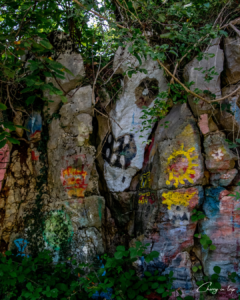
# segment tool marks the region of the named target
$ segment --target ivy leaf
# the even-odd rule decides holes
[[[215,266],[213,269],[215,273],[220,274],[221,270],[222,269],[218,266]]]
[[[198,271],[198,267],[194,266],[192,268],[193,272],[197,272]]]
[[[216,246],[215,245],[211,245],[210,248],[210,250],[216,250]]]

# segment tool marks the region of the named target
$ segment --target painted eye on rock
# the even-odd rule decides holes
[[[109,147],[106,151],[106,157],[108,158],[110,154],[110,150]]]
[[[108,139],[103,148],[103,154],[106,161],[113,166],[119,168],[123,169],[127,169],[131,164],[132,159],[136,156],[137,150],[137,148],[134,140],[134,136],[131,134],[127,134],[120,137],[115,140],[112,137],[112,135],[109,135]],[[111,141],[110,143],[108,142]]]
[[[111,158],[111,163],[114,164],[115,160],[116,162],[117,157],[116,153],[115,155],[114,153]]]
[[[128,144],[130,140],[130,139],[129,135],[125,135],[124,140],[124,144]]]
[[[122,154],[120,157],[120,162],[123,167],[125,166],[125,158]]]

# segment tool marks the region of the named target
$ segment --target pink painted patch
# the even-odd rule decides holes
[[[206,114],[204,114],[200,116],[200,120],[199,120],[198,124],[202,133],[205,134],[209,132],[210,130],[209,131],[208,120],[208,115]]]
[[[7,165],[10,159],[10,150],[8,144],[7,144],[2,148],[0,150],[0,191],[2,187],[2,182],[3,182],[6,171]]]

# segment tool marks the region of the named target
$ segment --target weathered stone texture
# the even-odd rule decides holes
[[[240,79],[240,72],[239,68],[240,62],[240,38],[238,37],[236,38],[225,38],[224,43],[224,49],[226,61],[226,76],[225,80],[226,80],[228,84],[233,84],[237,83]]]
[[[211,239],[216,248],[214,251],[202,249],[202,255],[201,260],[203,264],[205,273],[208,274],[213,274],[213,267],[217,265],[221,267],[220,280],[226,287],[229,282],[228,278],[228,274],[232,272],[238,272],[239,268],[239,240],[240,236],[239,213],[237,209],[240,207],[239,200],[234,199],[231,195],[239,191],[239,188],[234,187],[227,190],[221,187],[211,188],[206,189],[206,197],[203,206],[204,213],[208,217],[201,222],[201,232],[208,235]],[[235,284],[231,283],[232,287]]]
[[[196,58],[185,66],[184,71],[184,78],[186,82],[195,82],[190,88],[193,92],[196,88],[202,91],[200,94],[206,97],[206,94],[202,93],[206,90],[211,93],[216,95],[216,98],[219,98],[221,96],[220,75],[223,70],[223,66],[224,58],[223,50],[221,50],[219,45],[214,45],[209,47],[207,51],[203,53],[203,59],[200,61]],[[188,98],[191,108],[195,116],[199,116],[206,113],[211,113],[212,107],[211,105],[203,101],[198,99],[197,102],[198,103],[194,102],[194,98],[191,94]],[[212,75],[213,79],[209,82],[206,80],[207,70],[210,69],[218,73],[218,75]],[[203,74],[204,70],[206,72]]]

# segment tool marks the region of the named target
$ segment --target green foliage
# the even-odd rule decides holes
[[[224,140],[227,142],[230,149],[232,148],[236,148],[240,146],[240,140],[238,137],[235,141],[235,142],[232,141],[228,139]]]
[[[99,292],[103,291],[107,292],[109,288],[113,289],[112,297],[117,300],[129,299],[137,299],[142,300],[147,299],[144,297],[154,291],[162,296],[164,299],[171,295],[173,291],[172,287],[172,283],[174,279],[172,270],[169,274],[161,275],[157,270],[153,273],[145,271],[143,277],[139,277],[136,272],[136,270],[133,265],[139,258],[143,256],[146,262],[149,263],[155,258],[159,256],[158,252],[154,251],[148,254],[144,254],[149,244],[144,245],[140,242],[136,242],[136,247],[132,247],[127,250],[124,246],[118,246],[113,258],[105,254],[102,257],[105,265],[105,269],[101,269],[97,272],[92,271],[88,273],[87,278],[83,277],[80,277],[80,281],[83,285],[84,289],[90,297],[97,291]],[[102,277],[102,273],[106,271],[106,274]],[[99,282],[99,277],[104,279]],[[82,265],[86,267],[88,265]]]
[[[140,131],[140,132],[144,132],[144,131],[149,129],[152,128],[154,123],[162,119],[167,113],[170,106],[166,100],[167,94],[166,92],[160,92],[157,96],[157,97],[154,101],[154,105],[151,107],[142,106],[142,111],[143,115],[139,118],[145,121],[142,122],[143,127]]]
[[[53,263],[52,257],[48,251],[43,252],[38,254],[38,256],[34,258],[17,256],[8,251],[5,256],[0,253],[0,295],[4,297],[3,299],[22,300],[27,299],[31,300],[44,299],[59,299],[63,300],[68,299],[86,299],[87,297],[86,293],[82,290],[80,282],[78,280],[78,274],[83,272],[79,267],[71,268],[69,263],[75,261],[71,261],[60,263]]]
[[[212,244],[212,241],[208,235],[204,234],[194,234],[194,237],[198,238],[199,240],[200,238],[200,243],[204,249],[206,249],[215,250],[216,248],[216,246]]]
[[[219,281],[219,275],[221,271],[221,269],[219,266],[215,266],[213,269],[214,272],[215,273],[210,276],[203,276],[203,279],[199,281],[196,282],[199,288],[198,289],[199,293],[200,291],[200,299],[203,300],[204,300],[207,293],[209,293],[213,295],[217,294],[220,289],[221,289],[221,285]]]
[[[202,266],[193,266],[192,268],[193,272],[197,272],[198,270],[202,270]]]
[[[52,299],[84,299],[91,298],[96,292],[107,291],[111,288],[113,293],[112,298],[119,300],[137,299],[142,300],[147,299],[144,297],[154,291],[166,299],[172,294],[173,273],[172,270],[169,274],[161,275],[157,270],[153,273],[146,271],[143,277],[138,276],[133,265],[139,257],[144,256],[147,263],[160,255],[155,251],[145,255],[146,248],[150,245],[143,245],[139,242],[136,242],[136,246],[126,250],[124,246],[118,246],[114,256],[110,257],[106,254],[102,256],[106,268],[98,268],[93,264],[79,264],[73,259],[68,258],[67,262],[53,263],[52,256],[50,252],[46,250],[40,253],[34,258],[17,256],[8,251],[5,256],[0,253],[0,294],[5,295],[6,299],[16,299],[21,300],[28,299],[35,300],[43,298]],[[101,275],[106,271],[105,276]]]
[[[191,219],[193,222],[202,220],[203,219],[206,217],[204,213],[201,211],[197,211],[197,209],[193,209],[192,211],[193,215],[192,214]]]

